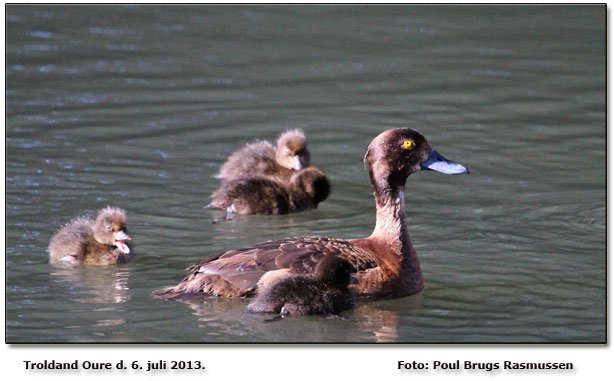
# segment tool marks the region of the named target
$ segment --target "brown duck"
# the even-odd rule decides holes
[[[357,296],[381,298],[403,297],[423,290],[423,279],[418,258],[407,231],[404,206],[404,192],[406,180],[409,175],[420,170],[433,170],[449,174],[468,173],[467,168],[444,158],[431,148],[422,134],[413,129],[403,128],[384,131],[373,140],[368,148],[365,158],[374,192],[376,207],[376,221],[373,233],[367,238],[345,240],[320,236],[293,238],[270,241],[223,253],[204,260],[190,267],[191,273],[175,287],[153,292],[157,298],[175,298],[185,296],[248,296],[253,294],[261,277],[280,279],[291,274],[311,274],[321,259],[327,256],[338,256],[348,261],[354,268],[353,276],[359,281],[350,287]]]
[[[212,202],[206,207],[226,210],[229,217],[232,213],[247,214],[288,214],[317,208],[318,204],[326,199],[330,191],[330,185],[324,173],[315,167],[309,167],[299,171],[295,171],[287,182],[275,177],[259,175],[244,176],[228,181],[223,181],[212,197]]]
[[[74,219],[62,227],[51,239],[49,246],[50,262],[55,263],[105,265],[129,262],[131,255],[131,249],[125,241],[131,239],[126,230],[126,218],[124,210],[109,206],[99,211],[94,219],[83,217]]]
[[[352,293],[348,288],[354,268],[350,263],[338,256],[326,256],[316,264],[313,275],[295,274],[284,277],[264,287],[247,307],[248,312],[262,312],[279,313],[284,317],[288,314],[300,315],[313,314],[334,314],[350,309],[355,305]],[[263,281],[265,274],[259,283]]]
[[[258,142],[245,145],[233,153],[222,166],[220,172],[216,177],[225,180],[231,180],[243,176],[263,175],[281,178],[289,178],[295,170],[300,170],[309,165],[310,159],[310,154],[307,148],[307,141],[303,131],[297,129],[283,132],[279,137],[277,141],[277,148],[267,141]]]

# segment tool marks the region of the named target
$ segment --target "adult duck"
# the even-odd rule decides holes
[[[348,240],[317,236],[292,238],[270,241],[223,253],[204,260],[190,267],[191,273],[176,286],[154,292],[154,297],[169,298],[204,296],[250,296],[257,292],[260,278],[264,275],[270,280],[279,279],[296,274],[312,274],[319,261],[326,256],[340,256],[353,266],[353,277],[359,282],[350,286],[355,295],[363,297],[382,298],[400,297],[416,293],[423,289],[423,279],[418,258],[407,231],[404,206],[404,192],[407,176],[421,170],[433,170],[448,174],[469,173],[466,167],[446,159],[431,148],[423,135],[414,129],[403,128],[384,131],[371,142],[364,159],[368,167],[376,204],[376,225],[370,237]]]

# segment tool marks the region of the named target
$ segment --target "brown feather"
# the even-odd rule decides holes
[[[285,269],[297,274],[307,274],[313,271],[320,259],[324,256],[337,255],[346,260],[358,271],[378,266],[372,255],[347,241],[318,236],[285,239],[265,242],[234,250],[204,260],[188,268],[191,272],[177,287],[157,292],[155,297],[172,298],[180,297],[184,294],[200,294],[204,296],[243,296],[251,294],[254,290],[261,276],[270,271]],[[224,283],[220,286],[212,285],[211,282]]]

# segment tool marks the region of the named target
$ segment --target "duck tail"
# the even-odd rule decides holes
[[[156,290],[151,293],[152,297],[158,299],[180,299],[185,300],[220,296],[235,297],[245,296],[247,291],[238,289],[220,276],[215,274],[205,274],[196,272],[188,275],[185,279],[176,286]]]
[[[156,299],[176,299],[185,294],[176,287],[168,287],[161,289],[152,291],[151,296]]]

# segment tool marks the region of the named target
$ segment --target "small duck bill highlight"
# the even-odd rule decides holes
[[[116,237],[114,241],[115,246],[123,253],[125,254],[129,254],[130,253],[130,249],[129,247],[124,241],[133,239],[132,238],[132,237],[124,232],[125,231],[122,230],[118,231]]]

